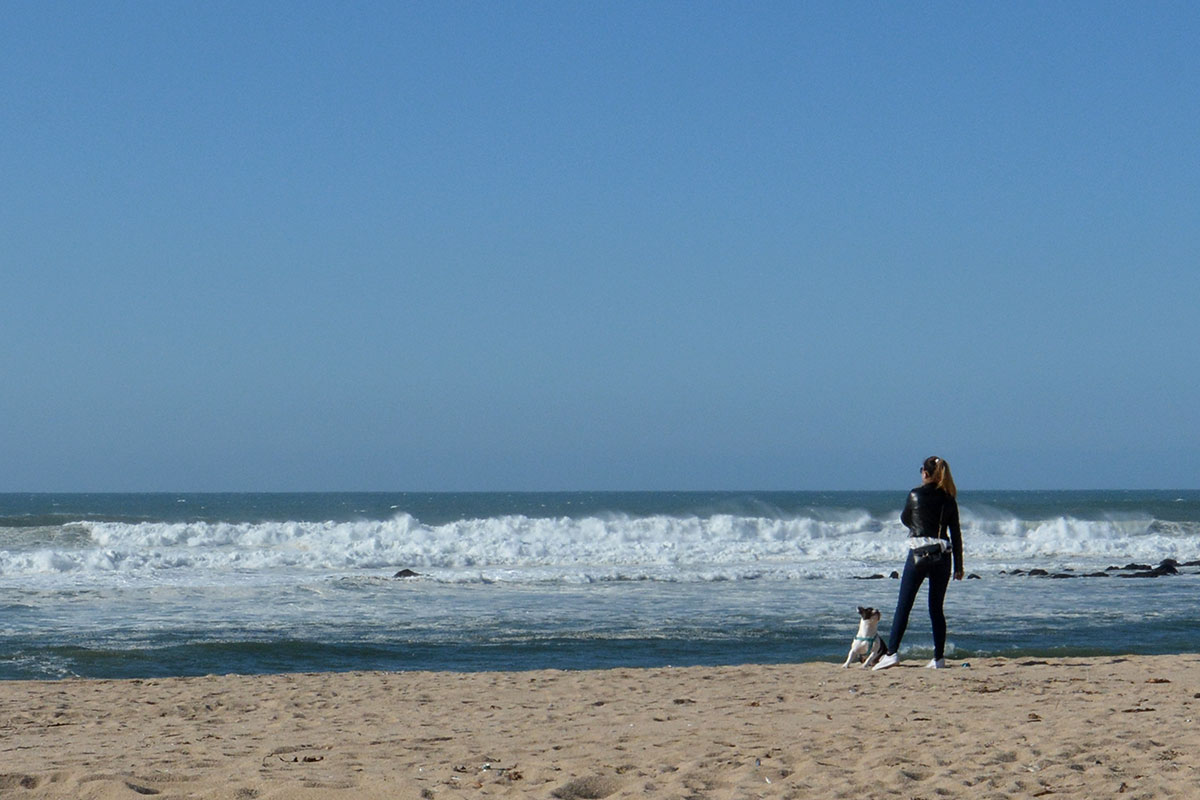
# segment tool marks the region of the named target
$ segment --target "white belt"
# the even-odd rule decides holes
[[[928,537],[909,537],[907,541],[910,549],[916,549],[933,545],[940,545],[944,551],[948,548],[950,543],[944,539]]]

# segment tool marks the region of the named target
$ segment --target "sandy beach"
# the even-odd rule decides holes
[[[0,682],[0,798],[377,798],[540,797],[819,798],[1195,797],[1200,759],[1200,655],[1178,656],[976,660],[934,672],[913,661],[880,673],[834,664],[491,673],[337,673],[115,681]]]

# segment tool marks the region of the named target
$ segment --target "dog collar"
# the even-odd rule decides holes
[[[874,637],[868,637],[856,636],[853,638],[857,641],[869,641],[867,642],[874,641]]]

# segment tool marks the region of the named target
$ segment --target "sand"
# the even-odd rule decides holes
[[[982,659],[934,672],[913,661],[879,673],[830,664],[500,673],[340,673],[116,681],[0,682],[0,798],[481,798],[859,798],[1200,797],[1200,655],[1177,656],[1061,659]]]

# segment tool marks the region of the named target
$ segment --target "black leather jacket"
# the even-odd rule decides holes
[[[956,572],[962,571],[962,542],[957,501],[946,492],[930,483],[915,488],[909,493],[905,507],[901,514],[900,520],[910,531],[910,537],[947,538],[947,530],[952,544],[954,567]]]

